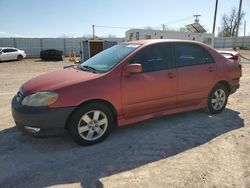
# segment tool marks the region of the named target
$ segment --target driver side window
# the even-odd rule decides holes
[[[171,68],[171,52],[170,45],[166,44],[157,44],[145,48],[140,51],[130,60],[130,64],[141,64],[143,72],[149,72],[158,71],[166,69]]]

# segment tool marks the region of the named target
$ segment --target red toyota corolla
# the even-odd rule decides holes
[[[192,41],[174,40],[145,40],[124,43],[114,46],[96,55],[80,65],[39,76],[24,83],[12,101],[12,114],[17,126],[37,135],[46,133],[51,130],[66,129],[77,143],[84,145],[95,144],[105,139],[113,126],[121,126],[164,115],[199,109],[205,109],[214,114],[221,112],[226,107],[228,96],[236,91],[239,86],[239,80],[242,75],[241,66],[237,61],[229,60],[214,50],[204,44]]]

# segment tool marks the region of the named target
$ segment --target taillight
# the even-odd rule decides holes
[[[233,57],[233,60],[235,60],[239,62],[240,62],[240,54],[239,53],[237,54]]]

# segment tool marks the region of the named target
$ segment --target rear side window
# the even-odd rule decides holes
[[[187,66],[204,64],[211,63],[213,63],[213,59],[212,59],[211,55],[202,48],[196,45],[190,44],[175,44],[174,46],[176,65],[178,67]]]
[[[170,68],[172,67],[172,63],[171,50],[170,45],[166,44],[157,44],[147,47],[140,51],[130,60],[130,64],[141,64],[142,66],[143,72],[149,72],[158,71]]]
[[[17,52],[17,49],[9,49],[9,52]]]

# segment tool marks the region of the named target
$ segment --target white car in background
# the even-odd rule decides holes
[[[226,58],[228,59],[235,60],[239,62],[241,61],[240,55],[239,52],[235,51],[226,51],[218,50],[218,52]]]
[[[6,47],[0,47],[0,61],[16,60],[20,61],[21,60],[26,57],[26,53],[22,50],[16,49],[18,48]]]

